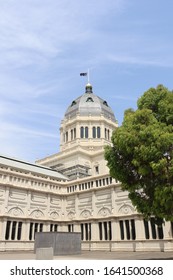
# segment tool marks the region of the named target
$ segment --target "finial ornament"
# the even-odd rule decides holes
[[[87,74],[88,78],[88,84],[89,82],[90,75],[89,71],[89,67],[88,70],[88,76]]]

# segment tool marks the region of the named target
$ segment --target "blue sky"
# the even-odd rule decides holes
[[[0,0],[0,153],[32,162],[38,159],[59,151],[59,131],[60,123],[67,108],[73,99],[84,93],[84,88],[87,81],[85,77],[80,77],[79,72],[86,72],[90,67],[90,81],[93,86],[94,93],[107,101],[112,108],[120,126],[123,119],[124,110],[130,107],[135,109],[137,100],[146,90],[159,84],[163,84],[171,90],[173,89],[173,15],[173,0],[167,0],[63,0]]]

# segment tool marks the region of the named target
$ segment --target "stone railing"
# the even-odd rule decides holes
[[[118,186],[120,183],[111,177],[107,174],[104,175],[102,175],[94,176],[86,178],[80,179],[73,181],[65,183],[67,187],[67,193],[69,193],[85,191],[89,190],[93,188],[101,188],[106,187],[117,184]]]
[[[27,174],[20,172],[10,171],[10,169],[0,169],[0,184],[3,185],[7,185],[15,187],[34,190],[45,192],[53,192],[61,194],[62,193],[67,193],[66,186],[64,182],[60,182],[55,179],[53,179],[49,177],[45,178],[40,176],[34,175],[31,173],[25,173]]]

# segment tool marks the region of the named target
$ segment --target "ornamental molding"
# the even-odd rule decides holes
[[[17,216],[15,217],[20,216],[24,216],[24,213],[20,207],[16,206],[17,207],[11,207],[13,208],[9,209],[8,214],[12,216]]]
[[[80,216],[84,218],[88,218],[92,216],[90,215],[92,215],[90,210],[86,209],[82,211],[80,215]]]
[[[111,213],[110,209],[107,207],[104,206],[99,210],[98,215],[99,216],[105,217],[110,215]]]
[[[56,211],[52,211],[50,214],[50,218],[55,219],[59,218],[59,213]]]
[[[30,215],[31,217],[35,218],[39,218],[44,217],[44,213],[40,210],[37,209],[37,210],[32,211]]]
[[[126,214],[131,214],[135,212],[135,209],[130,205],[125,203],[121,206],[120,207],[118,211],[118,213],[128,215]]]
[[[72,220],[72,218],[73,220],[75,216],[75,214],[76,216],[75,211],[69,211],[67,215],[68,218]]]

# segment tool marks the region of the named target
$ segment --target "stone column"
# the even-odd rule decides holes
[[[115,225],[115,220],[113,219],[111,219],[111,223],[112,237],[112,241],[116,240],[115,239],[116,230]]]
[[[145,235],[145,229],[144,224],[143,217],[139,216],[135,219],[135,228],[136,234],[135,247],[135,251],[141,251],[141,252],[145,250],[145,244],[147,241]],[[149,225],[149,235],[151,239],[151,228],[149,223],[148,227]]]
[[[44,228],[44,232],[50,232],[50,223],[49,222],[45,222],[43,226]]]
[[[94,241],[98,241],[98,226],[97,222],[93,221],[91,224],[91,235],[92,239],[90,240]]]
[[[12,230],[13,222],[11,222],[9,228],[9,240],[11,240]]]
[[[101,126],[101,138],[105,139],[105,137],[104,124],[102,120],[101,124],[100,128]]]
[[[171,222],[165,222],[165,225],[163,225],[164,241],[164,250],[165,252],[170,251],[172,251],[173,249],[172,238],[173,240],[173,234],[172,230],[173,230],[171,227]]]
[[[97,215],[96,210],[97,212],[96,203],[96,194],[94,190],[92,192],[92,217],[96,217]],[[92,186],[95,187],[95,186],[96,185]],[[95,184],[95,181],[94,182]]]
[[[5,191],[5,195],[4,208],[4,213],[7,213],[8,211],[8,206],[9,192],[9,187],[6,187]]]
[[[46,218],[47,220],[50,216],[50,204],[51,198],[49,192],[47,195],[47,201],[46,214]]]
[[[27,208],[26,206],[27,214],[27,218],[30,214],[30,210],[31,196],[31,191],[29,190],[27,194]]]
[[[85,223],[83,223],[83,241],[86,241],[86,236],[85,227]]]
[[[173,235],[171,227],[171,222],[165,222],[165,224],[163,224],[163,229],[164,239],[172,239],[173,238],[172,233]]]
[[[99,238],[99,229],[98,222],[96,221],[92,221],[91,224],[91,241],[90,248],[91,252],[93,250],[97,250],[98,246]]]
[[[120,231],[119,220],[114,220],[112,223],[112,240],[115,241],[120,241],[121,240]]]
[[[112,209],[111,210],[112,214],[115,214],[115,209],[116,211],[115,206],[115,204],[116,196],[114,188],[112,186],[111,191],[111,207]]]
[[[33,222],[32,233],[32,239],[30,240],[34,240],[35,230],[35,222]]]
[[[5,241],[5,237],[6,229],[7,220],[5,218],[1,220],[0,223],[0,228],[2,229],[1,232],[0,241]]]
[[[76,124],[76,139],[79,139],[80,137],[80,126],[78,121]]]
[[[74,224],[74,232],[81,232],[80,224],[76,223],[78,224]]]
[[[29,236],[30,222],[28,221],[23,221],[22,225],[21,240],[24,241],[29,241]]]
[[[78,206],[79,204],[79,199],[78,194],[75,194],[75,218],[78,218],[79,216]]]
[[[145,236],[145,231],[143,219],[142,217],[137,217],[137,219],[135,219],[135,224],[136,236],[136,240],[140,240],[142,241],[146,239]]]

